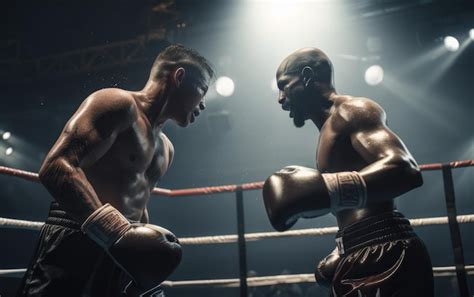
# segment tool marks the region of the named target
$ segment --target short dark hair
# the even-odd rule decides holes
[[[205,79],[205,74],[209,75],[209,80],[214,79],[215,74],[212,66],[210,62],[195,50],[180,44],[172,44],[164,49],[156,58],[152,67],[151,76],[155,79],[159,79],[165,77],[173,68],[182,67],[193,76],[203,80]]]

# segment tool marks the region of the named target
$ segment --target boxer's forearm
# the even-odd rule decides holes
[[[367,203],[375,203],[382,200],[391,200],[417,187],[421,186],[423,182],[420,170],[416,163],[411,156],[399,155],[390,155],[372,163],[372,164],[359,171],[365,182],[367,187]]]
[[[79,222],[83,222],[88,216],[102,205],[95,191],[80,167],[74,166],[69,162],[61,157],[55,160],[49,161],[43,165],[39,173],[39,177],[42,183],[52,195],[61,205],[61,207]]]

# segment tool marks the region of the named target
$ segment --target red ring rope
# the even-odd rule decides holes
[[[154,188],[152,191],[153,194],[172,197],[181,196],[201,195],[205,195],[229,192],[235,192],[239,186],[243,190],[255,190],[263,188],[263,182],[252,182],[238,185],[226,185],[205,187],[181,189],[173,189],[175,190],[160,188]],[[18,169],[2,166],[0,166],[0,174],[19,177],[30,181],[39,182],[38,174]],[[447,163],[448,166],[452,168],[457,168],[474,166],[474,160],[464,160],[460,161],[455,161]],[[425,171],[438,170],[442,170],[443,163],[434,163],[430,164],[423,164],[419,166],[420,170]]]

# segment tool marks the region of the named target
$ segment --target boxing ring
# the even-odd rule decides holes
[[[315,283],[314,273],[251,277],[247,277],[246,243],[272,238],[311,236],[320,236],[338,233],[338,227],[313,228],[278,232],[245,233],[244,208],[244,192],[263,188],[263,182],[254,182],[237,185],[227,185],[173,190],[160,188],[153,189],[152,194],[169,197],[206,195],[233,192],[236,198],[237,222],[237,234],[194,237],[184,237],[179,239],[182,245],[193,245],[237,243],[239,256],[239,278],[225,279],[191,280],[167,281],[162,283],[162,287],[192,287],[203,286],[226,287],[240,287],[240,297],[247,296],[248,287],[265,286],[279,284],[304,283]],[[422,171],[442,170],[447,216],[443,217],[438,217],[410,219],[410,223],[415,227],[434,225],[449,225],[451,239],[454,255],[454,266],[440,267],[433,267],[433,273],[435,277],[456,276],[461,297],[469,297],[467,275],[474,275],[474,265],[465,265],[463,247],[459,228],[459,224],[474,223],[474,214],[462,215],[457,216],[452,170],[458,168],[474,166],[474,160],[464,160],[445,163],[424,164],[419,166]],[[44,223],[6,218],[0,218],[0,228],[7,228],[39,230]],[[0,174],[12,176],[35,182],[39,182],[38,174],[9,167],[0,166]],[[0,269],[0,277],[21,277],[27,269]]]

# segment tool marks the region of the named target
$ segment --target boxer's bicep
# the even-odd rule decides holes
[[[121,95],[113,91],[105,92],[104,93],[94,94],[86,100],[68,122],[62,132],[58,140],[48,154],[40,169],[39,176],[40,180],[52,195],[72,217],[79,221],[83,221],[95,210],[101,206],[101,202],[94,189],[88,180],[83,168],[94,163],[107,152],[114,142],[117,134],[134,121],[132,115],[126,115],[132,111],[127,98],[111,97],[109,95]]]
[[[372,100],[367,98],[359,98],[346,102],[341,108],[340,115],[345,121],[345,132],[349,135],[352,146],[357,153],[369,164],[383,159],[390,160],[401,160],[412,157],[400,138],[386,126],[386,116],[385,112],[379,104]]]
[[[351,134],[351,143],[356,152],[369,164],[383,159],[390,158],[401,159],[412,158],[406,147],[398,136],[387,127],[381,123],[370,128],[366,128],[360,131],[356,131]]]
[[[371,128],[367,127],[359,131],[354,132],[351,136],[352,145],[356,152],[363,158],[367,165],[358,170],[367,185],[369,202],[374,199],[378,201],[388,199],[392,199],[422,184],[422,180],[418,166],[406,147],[398,136],[382,123]]]

